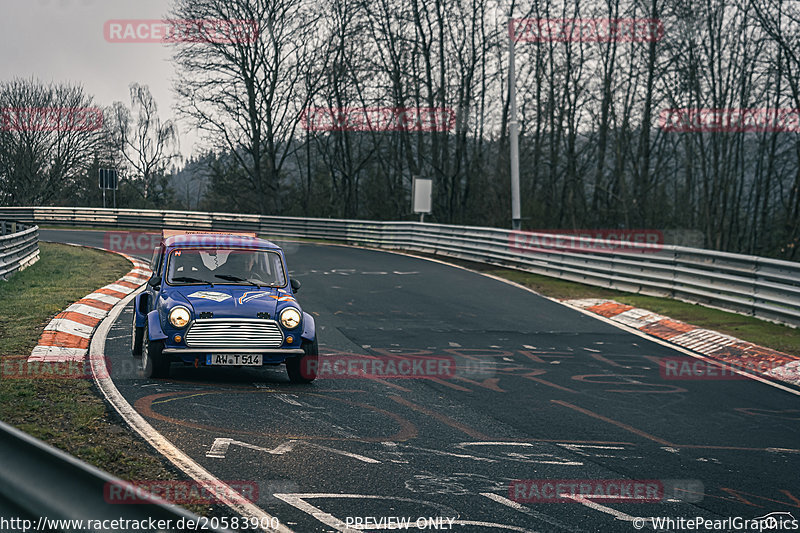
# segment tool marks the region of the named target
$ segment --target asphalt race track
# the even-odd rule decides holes
[[[256,482],[259,489],[257,505],[296,531],[342,531],[367,519],[377,523],[396,516],[452,531],[636,531],[636,517],[756,518],[774,512],[789,512],[800,519],[800,396],[752,380],[665,380],[659,372],[658,358],[689,356],[511,285],[455,267],[398,254],[336,246],[288,243],[285,249],[291,274],[303,283],[297,299],[316,319],[321,354],[367,354],[385,359],[431,355],[454,358],[456,374],[430,379],[320,379],[309,385],[290,385],[284,367],[261,369],[199,369],[174,365],[170,380],[142,380],[130,355],[131,307],[127,307],[108,335],[106,349],[115,383],[128,402],[164,436],[220,479]],[[508,488],[516,480],[588,480],[657,480],[672,492],[667,502],[616,502],[577,498],[551,503],[517,501]],[[41,239],[103,246],[102,232],[41,230]]]

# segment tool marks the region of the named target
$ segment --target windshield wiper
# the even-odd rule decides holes
[[[211,285],[213,288],[213,282],[197,278],[184,276],[180,276],[178,277],[172,277],[171,281],[183,282],[188,283],[202,283]]]
[[[270,285],[264,283],[260,283],[256,280],[252,279],[246,279],[231,275],[219,275],[218,273],[215,277],[229,281],[240,282],[246,282],[252,285],[259,287],[265,287]]]

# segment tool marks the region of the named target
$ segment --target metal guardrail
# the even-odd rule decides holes
[[[221,531],[209,528],[203,529],[186,526],[190,520],[196,525],[201,518],[177,506],[160,501],[147,501],[128,505],[107,501],[109,494],[115,494],[109,487],[130,487],[126,483],[0,421],[0,454],[3,458],[0,468],[0,530],[5,531],[134,531]],[[122,520],[135,521],[140,524],[149,523],[157,526],[134,527],[131,522],[119,522]],[[88,527],[87,520],[94,524],[108,521],[104,527]],[[84,521],[80,525],[69,520]]]
[[[180,228],[253,231],[273,237],[309,238],[339,241],[351,244],[432,253],[521,270],[572,281],[624,291],[672,298],[731,311],[797,327],[800,323],[800,263],[686,247],[667,245],[656,248],[646,244],[626,243],[626,250],[614,250],[615,242],[606,240],[570,237],[574,245],[563,246],[550,234],[512,231],[503,229],[408,222],[388,222],[265,216],[245,214],[89,208],[11,207],[0,209],[0,216],[37,224],[147,229]],[[535,238],[540,244],[534,248],[524,244]]]
[[[4,280],[16,272],[22,270],[39,260],[38,234],[38,226],[31,226],[17,222],[0,221],[0,279]]]

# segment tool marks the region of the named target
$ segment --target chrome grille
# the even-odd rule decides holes
[[[186,334],[186,343],[188,347],[195,348],[277,348],[283,344],[283,333],[275,320],[241,319],[197,319],[191,326]]]

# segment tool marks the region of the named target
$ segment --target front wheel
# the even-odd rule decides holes
[[[287,372],[291,383],[310,383],[315,380],[317,376],[318,354],[318,345],[316,339],[313,341],[303,341],[302,346],[305,353],[303,355],[291,358],[286,361]]]
[[[142,359],[142,366],[145,378],[164,378],[168,377],[170,364],[168,359],[163,353],[164,343],[163,339],[150,341],[146,325],[143,334]]]

